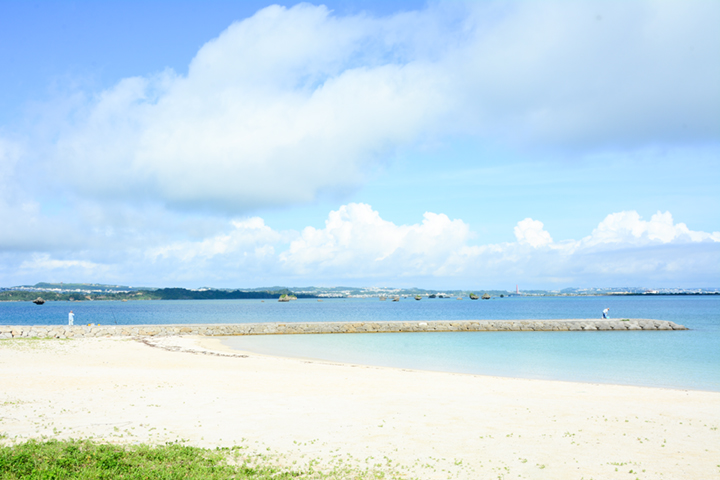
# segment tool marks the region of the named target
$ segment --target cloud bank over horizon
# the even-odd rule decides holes
[[[115,277],[120,282],[168,284],[196,287],[204,285],[223,287],[255,286],[279,278],[288,285],[309,284],[402,285],[419,284],[444,288],[476,286],[506,288],[520,281],[526,285],[551,287],[640,285],[658,287],[695,282],[695,286],[713,286],[720,266],[720,232],[691,231],[684,223],[675,223],[670,212],[659,212],[644,221],[634,210],[608,214],[589,235],[577,240],[554,241],[541,221],[529,218],[519,221],[514,229],[515,242],[473,245],[474,234],[469,225],[459,219],[450,220],[446,215],[426,212],[420,224],[400,225],[384,220],[369,204],[351,203],[330,212],[323,228],[307,227],[301,231],[276,231],[258,217],[232,221],[223,233],[198,241],[171,242],[142,249],[130,248],[98,262],[63,258],[62,254],[32,254],[17,267],[17,278],[36,278],[41,275],[45,280],[74,279],[105,281]]]

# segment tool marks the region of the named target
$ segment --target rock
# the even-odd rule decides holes
[[[25,328],[16,326],[0,326],[0,338],[28,337],[55,338],[114,336],[162,336],[194,334],[211,336],[222,335],[289,334],[392,332],[511,331],[571,331],[646,330],[687,330],[684,326],[667,321],[640,319],[631,321],[565,320],[520,320],[422,321],[414,322],[400,321],[378,322],[326,322],[272,323],[205,325],[121,326],[80,325],[76,326],[34,326]]]

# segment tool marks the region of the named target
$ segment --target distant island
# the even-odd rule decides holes
[[[300,298],[368,298],[377,297],[398,299],[402,297],[441,299],[466,298],[498,299],[517,296],[596,296],[637,295],[720,295],[720,288],[677,289],[653,289],[633,287],[613,288],[568,288],[556,291],[540,290],[507,291],[503,290],[431,290],[415,288],[367,287],[265,287],[246,289],[226,289],[207,287],[192,289],[172,287],[168,288],[138,287],[89,283],[48,283],[42,282],[34,285],[7,287],[0,287],[0,301],[41,301],[83,301],[106,300],[126,301],[133,300],[201,300],[259,299]],[[482,297],[478,296],[476,292],[482,292]]]

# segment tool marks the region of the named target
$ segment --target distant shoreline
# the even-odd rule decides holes
[[[181,289],[190,292],[175,296],[158,294],[153,291],[141,291],[146,293],[140,294],[136,293],[77,294],[36,291],[24,291],[12,290],[0,291],[0,302],[32,302],[40,296],[44,302],[54,302],[58,301],[75,302],[98,301],[118,301],[193,300],[276,300],[283,294],[271,292],[225,291],[197,291]],[[648,297],[693,296],[720,296],[720,292],[694,292],[656,293],[613,292],[609,293],[567,294],[509,294],[503,295],[504,298],[523,297],[527,298],[546,297],[574,298],[583,297],[627,297],[631,296]],[[382,295],[366,296],[354,296],[354,295],[331,297],[321,295],[298,293],[291,293],[299,299],[319,299],[376,298]],[[455,296],[448,296],[443,299],[449,300]],[[502,298],[497,295],[491,298]],[[11,298],[14,294],[15,298]]]

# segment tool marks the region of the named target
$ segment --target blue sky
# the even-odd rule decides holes
[[[224,287],[291,285],[417,286],[427,288],[558,288],[580,286],[717,287],[720,282],[720,31],[720,4],[712,1],[654,2],[335,2],[273,5],[265,2],[5,2],[0,3],[0,254],[0,286],[50,281]]]

